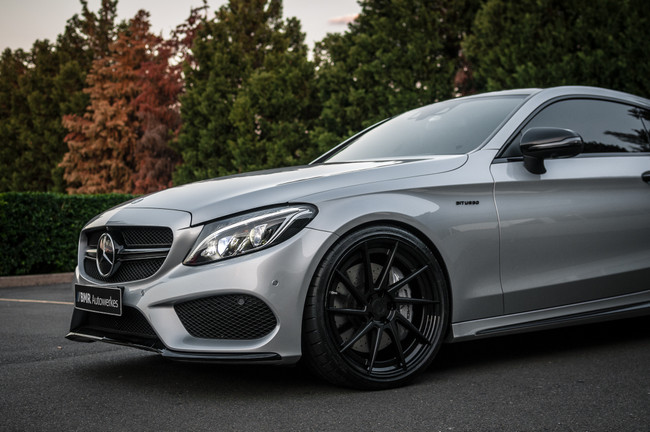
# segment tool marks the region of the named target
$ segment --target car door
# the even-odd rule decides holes
[[[650,172],[650,143],[648,139],[648,113],[646,109],[611,101],[591,99],[567,99],[554,102],[540,110],[521,130],[507,149],[490,167],[495,183],[495,201],[498,212],[500,231],[500,261],[505,313],[509,314],[619,296],[650,289],[650,187],[648,176]],[[545,160],[546,174],[531,174],[523,165],[519,145],[520,135],[531,127],[559,127],[573,130],[581,135],[585,144],[584,152],[577,157]]]

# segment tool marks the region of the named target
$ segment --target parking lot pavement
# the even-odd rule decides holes
[[[0,277],[0,288],[28,287],[41,286],[48,286],[58,284],[68,284],[72,282],[74,273],[71,272],[67,273],[44,274],[36,275],[14,276],[4,276]]]
[[[314,378],[300,367],[230,366],[168,362],[154,354],[112,345],[75,343],[64,339],[72,310],[72,287],[68,284],[0,289],[0,426],[1,431],[54,430],[105,431],[123,430],[262,431],[617,431],[647,431],[650,423],[650,317],[444,346],[431,369],[409,387],[379,392],[360,392],[335,387]]]

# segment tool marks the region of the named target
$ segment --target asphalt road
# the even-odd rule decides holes
[[[333,387],[314,378],[299,367],[225,366],[168,362],[153,354],[106,344],[83,344],[64,340],[72,308],[71,288],[65,285],[0,289],[0,431],[106,431],[124,430],[201,431],[627,431],[650,431],[650,317],[495,339],[446,345],[430,370],[409,387],[381,392],[361,392]],[[44,300],[50,303],[16,302],[5,299]]]

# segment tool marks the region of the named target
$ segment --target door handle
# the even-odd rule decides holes
[[[647,183],[650,183],[650,171],[648,171],[642,174],[642,180]]]

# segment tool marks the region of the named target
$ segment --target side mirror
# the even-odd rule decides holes
[[[573,157],[582,152],[584,144],[581,136],[572,130],[559,128],[547,127],[537,127],[526,130],[522,136],[520,143],[520,147],[524,160],[524,165],[527,170],[534,174],[542,174],[546,173],[546,169],[544,165],[544,159]]]

